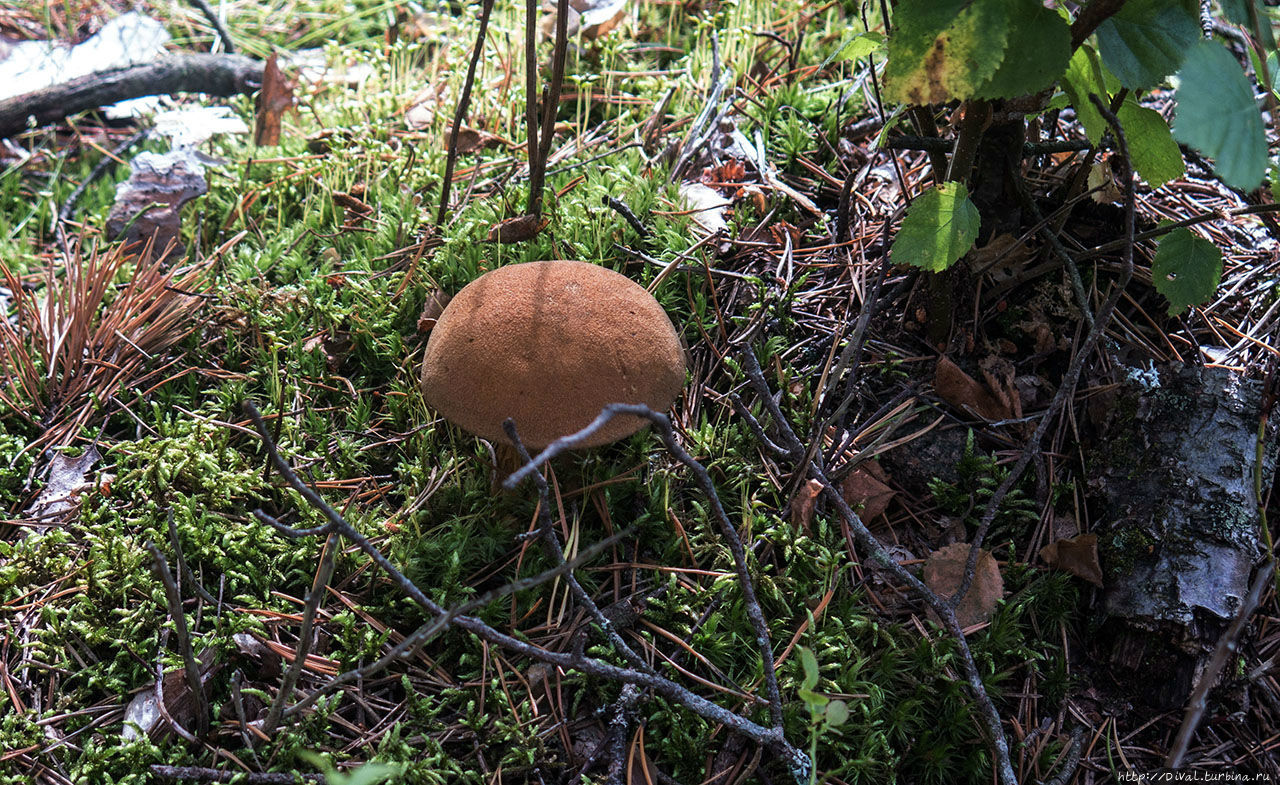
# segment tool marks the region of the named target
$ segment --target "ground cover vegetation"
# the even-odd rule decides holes
[[[164,235],[165,200],[145,197],[112,228],[129,162],[172,143],[91,111],[31,126],[6,140],[0,184],[0,783],[294,782],[1105,782],[1165,765],[1280,776],[1277,609],[1266,515],[1274,441],[1267,421],[1277,322],[1270,123],[1276,62],[1267,5],[1145,2],[665,2],[537,9],[532,49],[524,4],[282,0],[199,5],[78,1],[0,5],[0,30],[8,39],[82,42],[130,9],[160,21],[175,52],[237,52],[289,77],[224,100],[256,133],[221,133],[200,145],[206,187],[182,198]],[[503,449],[449,425],[422,401],[418,367],[445,298],[495,266],[571,258],[612,267],[651,290],[688,345],[689,382],[664,421],[608,447],[559,455],[504,479]],[[1228,372],[1263,402],[1244,411],[1248,505],[1222,508],[1257,564],[1226,617],[1196,616],[1196,634],[1178,632],[1182,655],[1132,649],[1106,598],[1162,541],[1148,531],[1116,526],[1091,469],[1114,412],[1140,419],[1123,385],[1155,376],[1165,405],[1193,412],[1164,373],[1177,364]],[[1203,677],[1153,695],[1166,661],[1185,655]]]

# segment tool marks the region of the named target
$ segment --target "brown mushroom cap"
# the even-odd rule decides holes
[[[502,422],[513,417],[523,442],[533,449],[588,426],[607,403],[642,403],[660,412],[669,408],[685,383],[685,355],[678,334],[661,306],[645,289],[623,275],[597,265],[574,261],[541,261],[504,266],[484,274],[455,295],[438,319],[429,339],[422,371],[422,388],[427,402],[453,423],[484,438],[507,444]],[[616,417],[582,446],[597,446],[625,437],[648,423],[640,417]]]

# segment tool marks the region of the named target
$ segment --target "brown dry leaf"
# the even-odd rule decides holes
[[[279,144],[283,113],[293,105],[295,101],[291,85],[278,67],[277,56],[273,53],[265,62],[262,87],[259,93],[256,107],[255,142],[258,146],[274,146]]]
[[[935,376],[935,391],[945,401],[960,410],[975,413],[989,421],[1008,419],[1013,415],[1011,408],[997,399],[982,385],[967,374],[945,356],[940,356],[937,364]]]
[[[505,146],[512,146],[509,141],[490,133],[473,128],[464,126],[458,130],[456,152],[460,155],[470,155],[480,150]],[[446,132],[444,146],[448,146],[452,134]]]
[[[840,487],[841,493],[846,502],[857,511],[864,522],[869,522],[882,515],[896,494],[885,482],[887,477],[878,463],[868,462],[844,479]]]
[[[1035,252],[1010,233],[1002,233],[995,236],[984,246],[973,249],[966,258],[975,270],[985,271],[998,281],[1010,278],[1018,271],[1033,257]]]
[[[1039,551],[1039,556],[1052,568],[1064,570],[1101,588],[1103,584],[1103,577],[1098,554],[1097,535],[1093,533],[1086,533],[1067,539],[1061,539],[1047,545]]]
[[[812,520],[816,501],[823,488],[823,484],[815,479],[810,479],[799,489],[791,505],[791,524],[808,533]]]
[[[973,581],[969,590],[955,609],[956,618],[963,628],[989,620],[1003,593],[1003,581],[997,562],[987,550],[980,550]],[[949,597],[960,585],[971,547],[968,543],[959,542],[940,548],[929,556],[923,568],[923,581],[930,589],[943,598]]]
[[[1016,372],[1013,363],[1004,357],[992,355],[980,360],[979,365],[988,388],[1003,407],[1012,412],[1013,417],[1022,418],[1021,401],[1015,381]]]
[[[531,239],[537,235],[550,221],[537,215],[529,214],[503,220],[491,228],[486,239],[487,242],[496,242],[505,244],[519,242]]]
[[[429,333],[434,327],[439,317],[451,299],[451,296],[436,288],[429,293],[425,302],[417,323],[418,332],[424,334]]]

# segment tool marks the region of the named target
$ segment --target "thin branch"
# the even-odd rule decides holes
[[[442,182],[440,199],[436,221],[437,226],[443,226],[447,214],[453,175],[456,163],[458,139],[462,122],[469,106],[470,97],[478,64],[486,38],[489,20],[494,4],[494,0],[484,0],[480,13],[478,34],[472,53],[462,91],[457,104],[449,139],[445,170]]]
[[[307,781],[322,782],[326,775],[315,773],[255,773],[239,771],[227,771],[202,767],[185,767],[154,764],[150,767],[151,774],[164,780],[188,782],[228,783],[235,781],[251,785],[294,785],[299,777]]]
[[[184,92],[201,92],[224,97],[251,92],[261,85],[264,66],[262,62],[239,55],[225,54],[169,55],[156,61],[112,70],[95,72],[67,82],[0,101],[0,138],[12,136],[27,129],[29,118],[33,118],[37,126],[57,122],[75,113],[139,97]]]
[[[585,655],[580,649],[570,652],[553,652],[501,632],[477,618],[463,614],[453,615],[431,599],[401,572],[369,541],[300,479],[280,454],[260,413],[251,402],[246,401],[243,408],[253,421],[271,461],[290,486],[327,518],[329,524],[311,529],[317,533],[337,531],[356,545],[413,601],[437,618],[429,624],[440,624],[441,630],[451,623],[489,643],[535,660],[568,670],[575,670],[585,675],[649,688],[659,695],[759,744],[785,762],[798,783],[807,781],[811,767],[809,757],[787,741],[781,726],[767,728],[722,707],[659,675],[622,667]],[[585,430],[552,444],[587,438],[607,421],[599,418]],[[674,445],[674,435],[665,416],[646,409],[650,418],[659,417],[667,426],[664,442],[669,438]],[[702,474],[716,507],[724,511],[704,469]],[[272,525],[280,531],[296,533],[300,531],[276,522]],[[522,480],[535,470],[527,465],[517,472]],[[274,520],[257,510],[258,519]],[[766,673],[772,674],[772,658]],[[691,458],[681,449],[678,455]],[[545,450],[538,459],[549,457]]]
[[[986,690],[961,626],[956,618],[953,606],[935,593],[894,559],[854,511],[822,468],[812,460],[805,468],[809,476],[822,484],[822,497],[833,505],[850,530],[857,544],[881,567],[912,590],[939,616],[944,628],[955,641],[969,688],[990,737],[995,754],[1000,785],[1016,785],[1017,781],[999,715]],[[744,347],[741,353],[742,365],[752,386],[773,420],[784,448],[794,455],[804,453],[804,446],[774,399],[751,347]]]
[[[163,555],[155,544],[149,540],[144,545],[153,557],[153,570],[164,585],[169,614],[173,620],[180,651],[183,658],[187,683],[193,697],[193,708],[196,724],[196,735],[203,738],[208,728],[208,708],[199,666],[192,648],[190,632],[187,626],[178,585],[170,571]]]
[[[624,658],[633,666],[644,672],[654,672],[651,666],[627,644],[598,606],[581,585],[571,570],[567,570],[564,576],[574,600],[585,609],[602,631],[605,637]],[[558,568],[567,564],[563,548],[555,531],[550,512],[550,496],[548,484],[541,472],[535,471],[533,477],[539,493],[538,522],[538,534],[548,555]],[[504,430],[511,441],[524,465],[532,465],[533,461],[520,438],[514,421],[509,418],[503,422]]]
[[[1275,560],[1270,560],[1256,575],[1248,594],[1230,625],[1219,640],[1208,664],[1201,674],[1187,705],[1182,723],[1164,764],[1167,769],[1180,769],[1186,753],[1207,708],[1208,692],[1216,683],[1221,672],[1237,649],[1239,637],[1259,603],[1275,568]]]
[[[222,41],[224,50],[228,54],[236,54],[237,50],[229,33],[217,12],[208,4],[207,0],[189,0],[206,18]]]
[[[322,549],[321,559],[303,610],[298,642],[293,661],[283,677],[280,688],[271,705],[262,727],[263,732],[269,736],[275,733],[284,708],[291,695],[304,668],[310,651],[315,616],[326,593],[335,568],[336,552],[340,544],[339,535],[335,532],[329,532]]]
[[[744,600],[745,609],[755,631],[760,652],[773,727],[780,732],[783,724],[780,693],[774,667],[774,656],[766,623],[754,589],[743,545],[720,500],[707,470],[679,445],[668,417],[643,404],[607,404],[591,424],[574,434],[555,440],[529,463],[511,475],[503,484],[508,489],[514,489],[520,482],[536,473],[536,467],[564,452],[578,447],[617,415],[630,415],[649,419],[671,455],[692,471],[700,487],[710,503],[711,513],[732,553]]]

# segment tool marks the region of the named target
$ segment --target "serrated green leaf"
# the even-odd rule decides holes
[[[1098,45],[1103,60],[1124,86],[1134,90],[1146,90],[1160,83],[1164,78],[1178,70],[1185,55],[1201,38],[1198,5],[1194,0],[1127,0],[1119,11],[1097,28]]]
[[[1001,0],[903,0],[894,11],[895,27],[888,40],[888,59],[885,71],[885,95],[889,101],[914,104],[927,104],[971,97],[994,74],[1002,59],[1010,31],[1008,10]]]
[[[951,182],[943,184],[924,192],[911,203],[891,248],[891,260],[896,264],[908,264],[936,272],[947,269],[972,248],[980,227],[980,217],[963,184]]]
[[[1093,144],[1098,144],[1107,128],[1107,123],[1088,98],[1089,93],[1096,94],[1105,101],[1108,97],[1104,78],[1100,76],[1101,67],[1096,60],[1096,55],[1088,45],[1082,45],[1072,55],[1062,81],[1063,90],[1067,94],[1088,139]]]
[[[1159,112],[1139,105],[1132,97],[1122,104],[1117,116],[1125,133],[1133,166],[1139,175],[1153,188],[1157,188],[1167,182],[1181,177],[1185,171],[1185,165],[1179,148],[1167,123]]]
[[[846,702],[842,700],[833,700],[826,706],[825,715],[825,723],[830,727],[838,727],[844,724],[849,719],[849,710]]]
[[[1071,56],[1071,37],[1069,25],[1058,13],[1045,7],[1037,0],[1017,0],[1009,5],[1009,27],[1015,34],[1010,36],[1003,58],[996,71],[975,93],[981,98],[1009,98],[1036,93],[1052,84],[1063,75]]]
[[[1189,229],[1179,228],[1166,235],[1158,245],[1152,265],[1152,275],[1155,287],[1170,302],[1169,315],[1178,315],[1188,308],[1206,303],[1215,293],[1221,278],[1223,268],[1222,253],[1213,243],[1195,235]]]
[[[806,647],[799,647],[799,651],[804,674],[802,684],[802,690],[812,690],[817,684],[819,677],[819,670],[816,658],[812,651]]]
[[[1234,58],[1222,45],[1212,41],[1202,41],[1189,52],[1180,73],[1173,133],[1175,139],[1196,149],[1214,160],[1216,172],[1229,185],[1248,191],[1260,184],[1268,163],[1266,138],[1260,112],[1255,102],[1250,82]]]
[[[884,35],[874,31],[869,31],[857,34],[842,46],[836,58],[838,60],[856,60],[883,51],[887,40]]]

